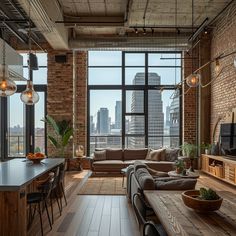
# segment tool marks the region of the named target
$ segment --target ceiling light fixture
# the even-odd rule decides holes
[[[8,68],[5,61],[6,61],[6,53],[5,44],[4,35],[4,31],[2,28],[2,38],[3,36],[2,44],[3,44],[2,48],[3,60],[2,64],[0,68],[0,96],[4,97],[13,95],[16,91],[17,87],[15,82],[9,78],[9,73]]]
[[[192,74],[191,74],[186,78],[186,82],[189,87],[197,87],[200,83],[201,77],[199,73],[195,73],[193,70],[193,58],[192,61]],[[193,37],[194,21],[194,0],[192,0],[192,35]],[[191,50],[192,54],[192,58],[193,56],[193,40],[194,40],[192,37],[192,48]]]
[[[23,103],[24,103],[27,105],[32,105],[36,104],[39,100],[39,96],[37,92],[34,90],[33,83],[33,69],[31,53],[31,24],[30,15],[31,5],[31,1],[29,0],[29,35],[28,33],[29,39],[29,53],[28,64],[28,68],[29,78],[27,82],[26,90],[25,90],[22,92],[20,97]]]
[[[220,69],[220,65],[219,58],[216,58],[215,63],[215,72],[218,73],[219,73]]]

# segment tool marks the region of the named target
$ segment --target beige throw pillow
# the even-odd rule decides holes
[[[95,151],[94,154],[94,161],[99,161],[106,160],[106,150],[101,150],[103,151]]]
[[[148,157],[146,158],[147,160],[158,161],[165,161],[165,149],[160,149],[156,150],[151,150]]]

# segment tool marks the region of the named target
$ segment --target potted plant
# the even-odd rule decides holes
[[[190,159],[195,157],[197,152],[197,145],[185,142],[182,146],[181,144],[181,148],[183,155],[189,158],[190,158]]]
[[[203,143],[202,142],[201,147],[204,151],[206,155],[210,155],[211,153],[212,144],[208,143]]]
[[[184,164],[183,160],[177,160],[175,163],[176,169],[176,173],[179,174],[183,173],[184,169]]]
[[[185,142],[181,147],[182,152],[183,156],[185,156],[189,158],[190,160],[190,166],[189,171],[194,172],[193,163],[193,161],[197,154],[197,150],[198,146],[197,145]]]
[[[50,142],[54,147],[57,151],[57,156],[65,158],[65,150],[71,139],[73,134],[73,129],[71,126],[71,122],[67,120],[57,121],[53,118],[51,116],[47,115],[42,121],[48,124],[52,129],[52,131],[50,132],[48,132],[47,136]]]

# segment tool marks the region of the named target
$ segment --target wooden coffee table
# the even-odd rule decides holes
[[[216,192],[223,198],[223,202],[221,207],[218,211],[209,213],[198,213],[184,205],[181,195],[182,191],[154,191],[144,191],[145,198],[149,203],[155,212],[161,223],[169,236],[195,235],[196,236],[232,235],[236,236],[236,223],[235,219],[236,213],[236,195],[230,192],[222,191]]]

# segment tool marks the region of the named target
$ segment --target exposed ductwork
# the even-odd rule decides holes
[[[54,49],[61,50],[68,49],[68,31],[64,26],[64,24],[56,24],[53,22],[58,21],[62,21],[63,19],[63,13],[60,7],[60,6],[56,0],[31,0],[31,19],[34,23],[38,29],[44,36],[49,43]],[[27,0],[18,0],[21,6],[25,11],[28,15],[29,9],[29,1]]]
[[[88,37],[83,37],[68,41],[70,48],[77,50],[91,50],[95,49],[104,50],[110,49],[119,50],[139,50],[143,48],[146,50],[164,50],[162,49],[169,50],[183,50],[187,49],[188,45],[188,36],[177,37],[179,38],[176,44],[176,38],[172,37],[167,38],[165,37],[147,37],[143,38],[139,37],[98,37],[94,38]]]

